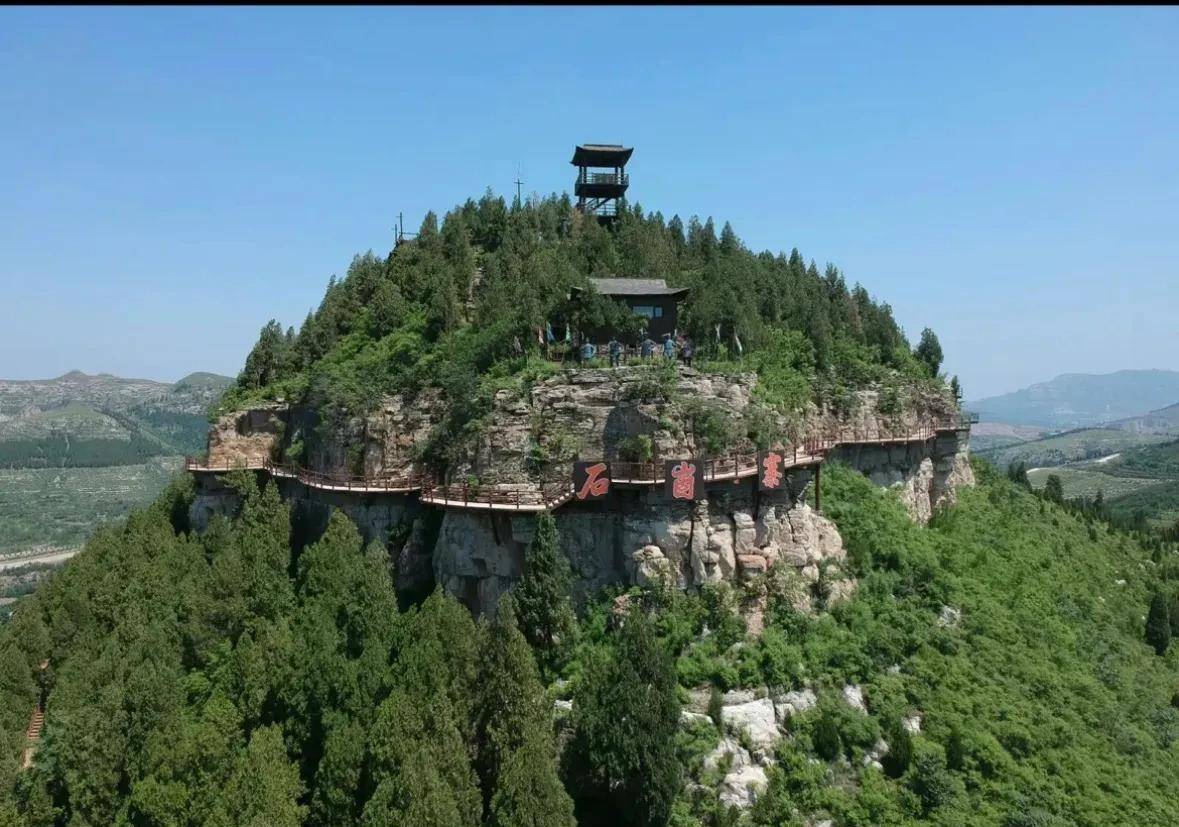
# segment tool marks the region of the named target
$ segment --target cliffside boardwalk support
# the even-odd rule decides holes
[[[445,483],[433,476],[415,472],[401,475],[362,476],[324,473],[266,459],[248,462],[237,459],[210,460],[186,456],[185,469],[194,473],[222,473],[242,469],[266,472],[273,478],[291,479],[309,488],[362,495],[419,493],[420,502],[438,507],[473,510],[528,512],[550,511],[574,500],[572,485],[557,473],[548,475],[545,482],[530,488],[516,484],[507,487],[485,486],[474,487],[466,483]],[[968,432],[977,415],[964,413],[951,417],[928,421],[914,427],[890,430],[849,428],[830,434],[808,437],[783,454],[782,470],[814,468],[815,508],[821,510],[821,466],[832,449],[868,445],[911,444],[936,439],[939,434]],[[705,460],[703,483],[734,482],[758,476],[758,454],[734,454]],[[644,463],[616,461],[611,463],[613,484],[625,487],[654,487],[664,483],[660,460]]]

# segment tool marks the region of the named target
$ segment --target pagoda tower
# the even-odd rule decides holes
[[[574,190],[578,199],[577,209],[584,214],[596,216],[600,223],[610,224],[618,214],[618,200],[624,197],[629,181],[624,167],[633,153],[633,149],[611,144],[586,144],[576,146],[571,163],[579,168]]]

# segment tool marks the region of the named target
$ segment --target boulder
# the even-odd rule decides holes
[[[809,687],[801,690],[791,691],[778,696],[773,699],[776,714],[779,721],[783,722],[796,715],[801,714],[815,706],[817,702],[816,694]]]
[[[758,752],[768,754],[781,737],[773,703],[768,697],[734,705],[723,706],[721,710],[721,718],[726,727],[737,733],[745,732]]]
[[[718,795],[720,802],[726,806],[739,808],[743,810],[751,807],[760,795],[764,793],[768,785],[768,778],[763,767],[753,764],[731,772],[726,775],[721,785]]]
[[[842,690],[842,696],[845,702],[850,706],[862,712],[867,713],[867,708],[864,699],[862,689],[859,685],[851,684],[846,684]]]

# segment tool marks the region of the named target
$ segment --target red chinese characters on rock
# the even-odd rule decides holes
[[[771,451],[762,455],[759,459],[759,466],[761,470],[759,478],[759,487],[764,490],[777,490],[782,487],[784,476],[783,470],[784,458],[780,452]]]
[[[589,463],[582,462],[574,464],[574,479],[575,497],[582,501],[604,498],[609,492],[611,483],[609,464],[604,462]]]
[[[701,467],[697,462],[687,460],[668,462],[666,468],[666,487],[671,499],[686,500],[690,501],[696,499],[702,483]]]

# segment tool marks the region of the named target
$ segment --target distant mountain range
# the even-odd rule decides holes
[[[966,407],[979,413],[983,422],[997,422],[1055,430],[1094,426],[1103,423],[1126,422],[1127,429],[1148,429],[1168,418],[1179,419],[1179,372],[1166,370],[1125,370],[1107,374],[1068,374],[1010,393],[964,403]],[[1128,424],[1131,420],[1142,420],[1139,428]]]
[[[48,380],[0,380],[0,467],[95,466],[133,464],[151,456],[185,453],[201,449],[207,429],[207,413],[233,379],[209,373],[193,373],[174,383],[122,378],[107,374],[90,375],[74,371]]]

